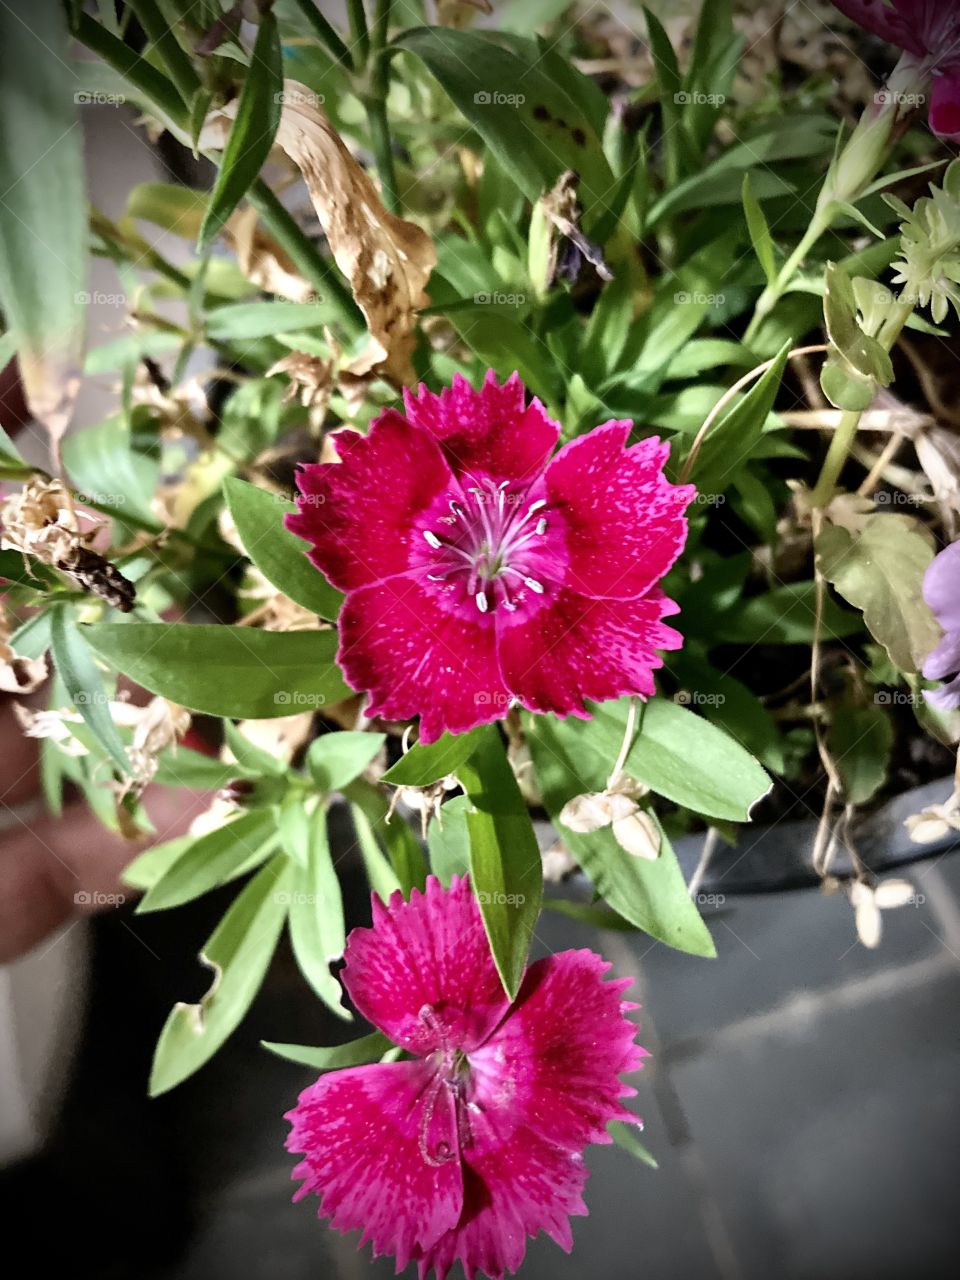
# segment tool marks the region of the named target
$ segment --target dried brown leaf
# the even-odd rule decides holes
[[[295,81],[284,81],[284,104],[275,141],[301,172],[337,265],[348,279],[355,299],[365,317],[372,340],[353,372],[360,375],[376,367],[383,376],[397,383],[412,383],[416,377],[411,360],[417,311],[429,302],[424,290],[437,258],[431,238],[419,226],[387,212],[372,181],[347,148],[309,89]],[[210,113],[200,139],[201,147],[223,147],[238,105],[235,101]]]

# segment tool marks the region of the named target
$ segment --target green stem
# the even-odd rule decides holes
[[[817,210],[807,230],[794,251],[782,266],[775,281],[765,289],[758,300],[753,317],[744,335],[743,341],[748,347],[755,337],[761,325],[777,304],[792,282],[803,261],[814,246],[831,225],[833,219],[823,210]]]
[[[389,90],[389,74],[390,52],[387,48],[391,4],[391,0],[377,0],[373,25],[371,29],[371,61],[370,92],[364,98],[372,149],[381,183],[384,204],[389,211],[395,214],[400,212],[400,203],[386,103]]]
[[[128,261],[135,266],[143,263],[187,293],[191,290],[192,282],[190,278],[171,263],[141,237],[121,230],[116,224],[95,208],[91,208],[90,219],[91,229],[107,243],[115,245],[126,253]]]
[[[313,0],[294,0],[295,4],[311,27],[318,40],[324,44],[333,57],[348,70],[353,69],[353,60],[347,46],[327,19],[319,10]]]
[[[188,112],[173,86],[167,78],[117,37],[83,12],[79,18],[75,33],[78,40],[128,81],[142,96],[145,105],[151,106],[161,119],[165,118],[181,129],[187,126]]]
[[[168,72],[184,103],[188,107],[201,87],[201,81],[190,59],[184,51],[167,21],[153,0],[127,0],[147,36],[150,43],[156,50]]]
[[[354,66],[357,71],[363,71],[366,67],[370,50],[370,38],[364,9],[363,0],[348,0],[347,4],[350,26]]]
[[[839,423],[834,433],[817,482],[810,499],[811,505],[818,510],[825,507],[835,494],[840,476],[854,442],[863,411],[848,411],[843,412]],[[914,309],[913,303],[901,301],[891,312],[877,336],[878,342],[889,352],[893,347]]]
[[[341,310],[343,323],[356,335],[362,328],[359,314],[349,291],[336,271],[312,243],[266,183],[258,179],[248,192],[248,200],[257,210],[267,228],[304,276],[314,287],[319,295],[332,296]]]

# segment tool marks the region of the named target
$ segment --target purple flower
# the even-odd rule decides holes
[[[889,4],[881,0],[834,0],[835,6],[865,29],[900,48],[921,74],[934,80],[929,103],[929,122],[934,133],[945,139],[960,141],[960,0],[890,0]]]
[[[923,595],[946,634],[926,660],[922,672],[925,679],[936,680],[951,677],[939,690],[925,692],[925,697],[930,704],[942,710],[960,709],[960,540],[949,546],[933,559],[924,577]]]

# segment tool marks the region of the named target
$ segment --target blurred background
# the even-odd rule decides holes
[[[706,914],[718,948],[717,961],[707,963],[631,934],[594,931],[547,911],[533,951],[590,946],[635,980],[643,1044],[652,1052],[633,1104],[646,1123],[644,1140],[660,1164],[655,1171],[616,1147],[591,1149],[590,1218],[576,1221],[570,1258],[542,1239],[530,1247],[522,1274],[528,1280],[559,1280],[593,1274],[607,1280],[769,1280],[877,1280],[954,1275],[957,1240],[956,1167],[960,1081],[960,856],[947,854],[909,869],[917,891],[914,906],[886,914],[881,946],[869,952],[857,941],[848,901],[805,890],[740,897],[715,884]],[[315,1201],[293,1206],[284,1114],[312,1075],[261,1050],[259,1039],[331,1044],[345,1032],[312,995],[283,947],[247,1020],[221,1053],[193,1079],[155,1102],[145,1096],[152,1048],[172,1002],[198,1000],[209,982],[195,955],[234,892],[228,889],[170,913],[135,918],[131,906],[66,927],[0,973],[0,1191],[9,1224],[8,1247],[29,1250],[33,1267],[60,1265],[93,1277],[166,1277],[170,1280],[294,1280],[390,1276],[392,1261],[371,1262],[315,1219]],[[88,106],[84,114],[93,199],[108,216],[119,216],[131,185],[163,175],[161,162],[124,106]],[[91,275],[90,338],[100,343],[119,331],[124,309],[110,301],[122,292],[112,265],[99,259]],[[29,760],[5,760],[0,839],[36,819],[38,808],[11,785]],[[111,380],[84,387],[76,419],[80,427],[102,419],[115,401]],[[346,870],[345,889],[351,924],[367,919],[362,879]],[[345,838],[339,851],[341,869],[351,867]],[[160,245],[176,261],[180,242]]]

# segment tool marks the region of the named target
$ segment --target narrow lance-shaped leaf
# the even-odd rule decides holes
[[[282,92],[282,59],[277,21],[273,13],[262,12],[249,70],[236,109],[235,119],[225,145],[216,183],[201,226],[199,241],[201,248],[208,246],[255,181],[270,152],[281,116]]]
[[[751,174],[747,172],[744,176],[742,188],[742,197],[749,234],[757,258],[764,272],[768,284],[773,284],[777,274],[774,244],[766,218],[752,188]]]
[[[772,410],[783,378],[791,343],[787,341],[771,365],[757,381],[723,417],[710,428],[697,457],[691,476],[701,493],[718,493],[726,489],[733,476],[748,460],[763,433],[768,417]]]
[[[531,819],[495,726],[486,726],[478,733],[475,749],[457,772],[472,807],[466,814],[470,841],[471,881],[479,903],[491,951],[506,992],[515,998],[524,972],[530,942],[539,912],[542,890],[542,861]]]
[[[149,623],[132,623],[124,625],[96,624],[82,629],[93,650],[145,688],[192,710],[239,719],[262,719],[288,715],[345,699],[351,695],[334,660],[337,643],[336,631],[267,632],[238,626]]]
[[[270,815],[259,810],[239,816],[189,843],[180,855],[149,890],[137,907],[138,914],[171,908],[192,900],[229,881],[260,852],[265,857],[275,841],[274,823]]]
[[[359,777],[343,788],[344,796],[364,814],[372,837],[381,842],[385,848],[395,875],[406,897],[413,887],[425,888],[427,865],[420,845],[407,823],[399,814],[388,820],[389,804],[383,790]],[[374,858],[372,864],[368,862],[368,874],[371,865],[377,865]]]
[[[428,831],[428,843],[432,873],[446,886],[450,885],[453,875],[467,875],[470,869],[470,840],[466,814],[473,807],[469,796],[461,795],[447,801],[430,823]]]
[[[109,700],[101,673],[96,664],[84,636],[65,605],[56,605],[51,610],[51,652],[58,674],[74,705],[98,741],[124,775],[129,774],[131,766],[117,728],[110,714]]]
[[[273,954],[287,912],[292,867],[287,857],[280,855],[269,862],[236,898],[199,956],[214,973],[210,989],[198,1004],[177,1003],[168,1017],[156,1049],[150,1081],[150,1096],[162,1094],[189,1077],[212,1057],[242,1020],[263,980]]]
[[[622,722],[618,732],[595,731],[596,721],[581,725],[547,716],[527,717],[528,740],[544,802],[563,840],[597,890],[621,917],[665,944],[693,954],[707,957],[715,955],[712,940],[689,894],[673,850],[662,832],[659,856],[653,861],[629,856],[618,844],[609,826],[587,834],[577,834],[559,824],[559,816],[567,802],[582,793],[602,790],[615,760],[623,730]]]
[[[311,744],[307,754],[306,765],[316,786],[327,792],[340,790],[363,772],[382,748],[386,740],[386,735],[381,733],[353,731],[345,731],[321,735]]]
[[[307,815],[307,821],[302,830],[308,846],[297,853],[290,904],[289,924],[292,947],[300,970],[322,1001],[338,1016],[349,1021],[353,1017],[343,1003],[343,991],[337,978],[330,972],[330,962],[342,956],[345,944],[345,928],[341,890],[331,856],[325,807],[319,805]]]
[[[383,775],[383,781],[395,785],[419,787],[428,785],[456,771],[477,747],[480,730],[473,730],[467,733],[458,735],[444,734],[433,743],[415,745]]]
[[[266,1041],[261,1042],[262,1046],[272,1053],[289,1061],[321,1071],[334,1070],[363,1065],[378,1061],[394,1046],[381,1032],[374,1032],[368,1035],[338,1046],[318,1047]]]

